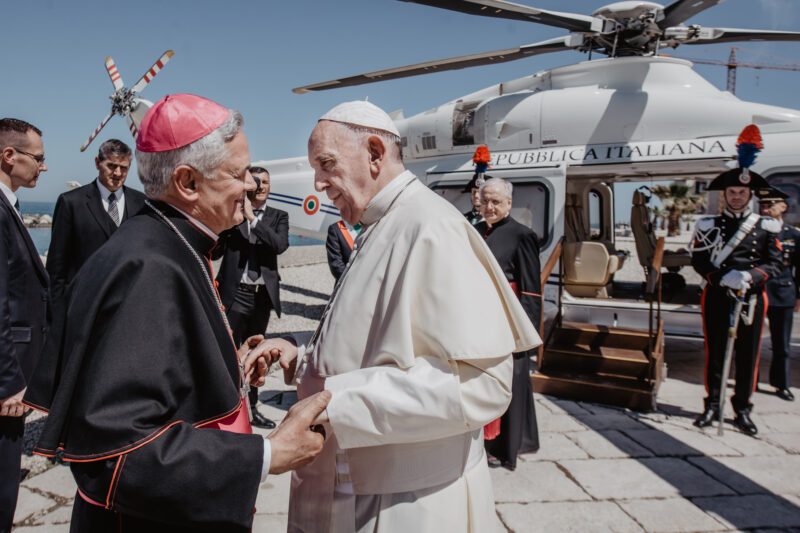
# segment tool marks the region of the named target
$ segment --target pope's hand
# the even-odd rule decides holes
[[[255,335],[248,338],[238,350],[238,356],[243,365],[245,380],[253,386],[261,386],[265,383],[265,378],[272,364],[276,362],[278,358],[277,356],[273,357],[267,349],[261,347],[260,344],[264,339],[263,335]]]
[[[310,463],[321,452],[325,438],[323,434],[315,430],[314,425],[328,422],[325,410],[331,398],[331,391],[324,390],[296,403],[290,408],[286,416],[277,429],[268,436],[271,444],[271,451],[270,474],[280,474],[289,470],[294,470]]]
[[[271,356],[273,362],[278,362],[284,371],[284,380],[286,384],[291,384],[294,378],[298,354],[298,349],[296,344],[291,339],[285,338],[273,338],[263,340],[258,348],[266,350]]]

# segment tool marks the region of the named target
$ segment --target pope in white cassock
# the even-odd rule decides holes
[[[338,283],[313,338],[298,347],[284,339],[264,340],[280,352],[287,379],[295,379],[300,399],[327,388],[333,395],[326,411],[317,421],[325,424],[327,439],[320,455],[308,466],[295,471],[292,480],[288,530],[295,532],[491,532],[500,529],[483,444],[483,426],[502,415],[511,400],[512,353],[537,347],[541,341],[485,242],[456,208],[430,190],[403,166],[399,132],[389,116],[371,103],[360,101],[341,104],[322,116],[307,144],[317,191],[325,192],[347,222],[363,224],[350,260]]]

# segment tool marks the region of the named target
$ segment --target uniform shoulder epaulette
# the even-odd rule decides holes
[[[779,233],[782,228],[782,223],[778,220],[771,217],[761,216],[761,228],[771,233]]]
[[[707,231],[714,227],[715,223],[716,216],[712,216],[706,217],[697,220],[696,225],[696,229],[702,231]]]

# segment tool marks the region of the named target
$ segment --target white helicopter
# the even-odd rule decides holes
[[[154,104],[149,101],[136,96],[148,85],[175,53],[171,50],[167,50],[142,77],[129,89],[125,87],[123,81],[114,61],[111,56],[107,57],[105,65],[114,88],[114,93],[109,96],[112,102],[111,111],[101,122],[81,148],[81,153],[85,150],[115,113],[124,116],[134,139],[138,136],[138,126],[149,108]]]
[[[663,47],[744,41],[800,41],[800,32],[701,27],[683,22],[723,0],[677,0],[667,6],[647,1],[622,1],[600,8],[590,16],[544,10],[500,0],[401,0],[483,16],[533,22],[568,29],[569,35],[523,46],[387,69],[295,88],[298,94],[506,61],[570,49],[609,57],[539,72],[465,95],[407,119],[399,111],[392,115],[401,133],[406,167],[463,211],[469,210],[469,195],[461,191],[473,174],[472,155],[478,145],[487,145],[492,153],[490,174],[515,183],[512,216],[533,228],[541,239],[542,265],[560,264],[550,275],[544,291],[545,309],[556,315],[534,379],[535,390],[644,408],[652,407],[663,372],[663,335],[703,336],[697,285],[671,286],[664,304],[654,293],[661,277],[652,267],[657,246],[644,197],[635,195],[631,215],[639,260],[652,283],[647,286],[617,282],[613,275],[626,258],[615,250],[614,185],[619,182],[700,181],[711,179],[732,164],[737,136],[745,125],[754,123],[761,129],[765,147],[753,169],[791,194],[789,222],[800,222],[800,159],[796,147],[800,138],[800,111],[741,101],[728,92],[720,91],[694,71],[689,61],[657,55]],[[264,162],[272,177],[271,205],[289,211],[293,233],[324,239],[328,225],[338,220],[338,210],[313,190],[313,172],[305,157]],[[662,266],[675,273],[688,266],[688,253],[663,254]]]

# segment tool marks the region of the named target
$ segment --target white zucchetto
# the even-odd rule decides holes
[[[400,137],[400,133],[391,117],[381,109],[368,101],[353,101],[340,104],[336,106],[323,115],[319,120],[327,120],[350,124],[384,131]]]

